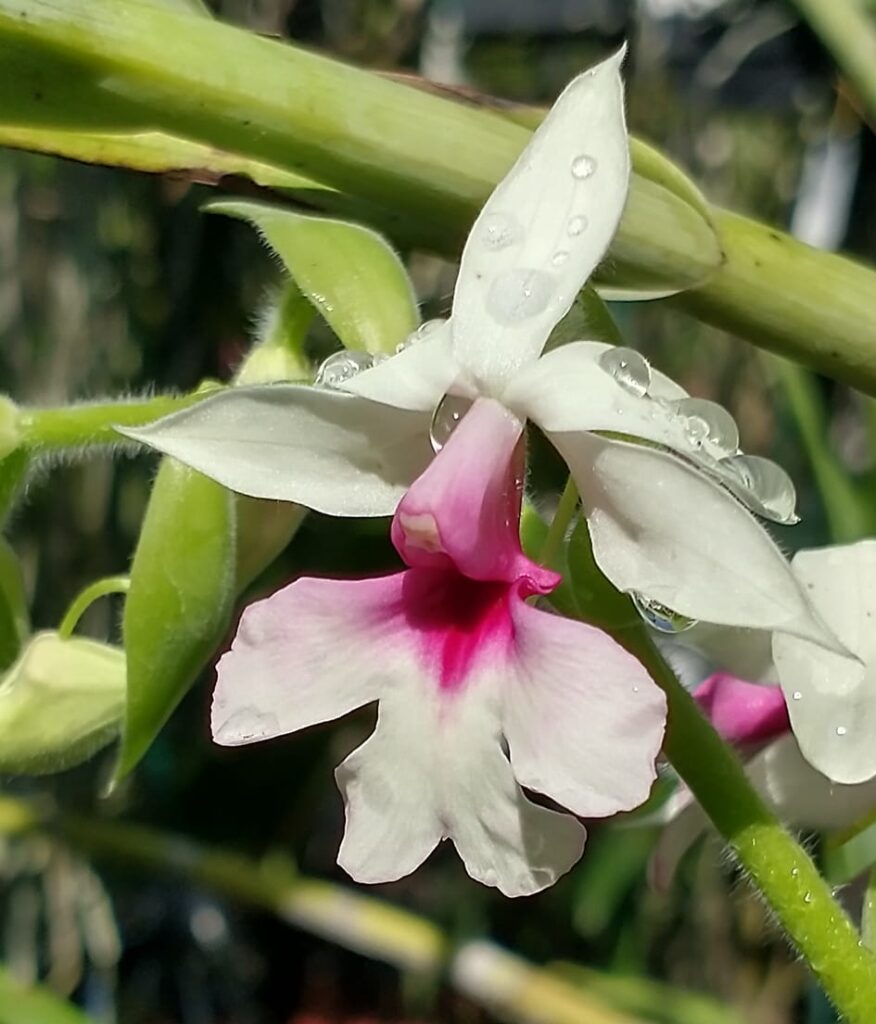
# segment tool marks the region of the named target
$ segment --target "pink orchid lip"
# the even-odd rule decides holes
[[[521,551],[519,539],[519,517],[522,498],[525,454],[522,422],[494,399],[478,398],[428,468],[413,484],[398,506],[392,525],[392,540],[405,562],[412,568],[453,570],[472,580],[512,583],[526,580],[527,594],[548,593],[558,585],[560,576],[530,561]]]
[[[735,745],[761,744],[791,731],[786,701],[780,687],[749,682],[726,673],[716,673],[708,678],[695,689],[693,695],[718,732],[727,740]]]

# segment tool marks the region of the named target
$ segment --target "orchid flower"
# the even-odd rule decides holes
[[[693,695],[720,734],[735,745],[747,759],[746,772],[752,784],[780,819],[795,828],[813,830],[832,830],[846,828],[876,807],[876,776],[853,784],[837,783],[812,766],[803,755],[797,739],[791,731],[788,705],[779,685],[744,680],[727,673],[716,673],[694,688]],[[655,848],[650,865],[651,880],[662,890],[669,885],[681,858],[694,841],[709,827],[708,819],[686,787],[680,787],[660,810],[659,818],[666,826]]]
[[[284,735],[379,701],[375,733],[342,763],[335,774],[346,803],[346,827],[338,861],[358,882],[389,882],[414,870],[443,838],[451,838],[472,877],[511,896],[530,894],[550,885],[579,859],[586,833],[575,817],[530,802],[520,787],[532,789],[582,817],[600,817],[636,807],[648,797],[665,725],[665,697],[635,658],[599,629],[531,607],[526,598],[551,592],[561,578],[525,557],[518,538],[523,456],[519,421],[493,399],[479,399],[439,454],[398,505],[391,538],[409,569],[383,578],[348,581],[304,578],[246,609],[230,651],[219,660],[212,715],[214,739],[230,746]]]
[[[581,340],[541,355],[552,329],[567,312],[604,253],[619,223],[627,192],[630,167],[620,72],[623,50],[575,79],[563,92],[519,158],[484,206],[465,245],[449,321],[424,325],[417,339],[391,358],[356,373],[372,361],[362,353],[338,353],[316,378],[322,387],[280,385],[232,388],[141,429],[122,431],[247,495],[295,502],[339,517],[390,515],[471,402],[486,397],[500,404],[521,428],[527,418],[538,424],[566,459],[582,497],[598,565],[619,590],[635,593],[646,606],[666,607],[692,619],[779,629],[837,648],[837,644],[811,609],[780,551],[749,510],[783,521],[793,520],[793,486],[776,465],[738,453],[738,433],[730,415],[713,403],[695,399],[632,351]]]

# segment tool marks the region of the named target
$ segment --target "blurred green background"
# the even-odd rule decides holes
[[[626,40],[630,128],[686,167],[710,200],[789,228],[805,240],[872,260],[876,254],[876,144],[826,51],[787,3],[704,0],[211,0],[221,17],[385,72],[400,71],[521,101],[548,104],[570,77]],[[192,388],[205,377],[227,378],[241,359],[265,295],[280,280],[278,267],[245,224],[199,213],[208,187],[5,151],[0,156],[0,387],[21,404],[56,405],[69,400]],[[491,1012],[447,983],[378,963],[233,898],[227,886],[204,886],[117,854],[88,862],[95,843],[0,835],[0,958],[23,980],[41,978],[100,1020],[136,1024],[236,1024],[492,1020]],[[595,994],[619,1016],[541,1016],[521,1005],[495,1011],[497,1019],[779,1024],[832,1020],[760,907],[712,841],[687,860],[670,893],[653,892],[645,877],[654,831],[597,825],[579,868],[547,893],[514,903],[469,881],[452,850],[442,849],[414,876],[374,893],[435,921],[454,942],[486,936],[539,964],[565,962],[557,974]],[[286,741],[225,751],[211,745],[207,724],[211,673],[204,674],[138,769],[109,799],[99,799],[112,754],[54,778],[2,778],[2,794],[54,797],[65,810],[120,823],[136,821],[252,857],[283,856],[286,869],[348,884],[333,862],[344,822],[331,770],[371,729],[370,712]],[[803,523],[779,538],[791,550],[840,538],[815,469],[826,460],[869,499],[873,492],[875,418],[871,401],[693,321],[664,303],[614,305],[625,339],[694,394],[724,403],[739,421],[743,448],[781,461],[798,484]],[[10,538],[23,563],[35,627],[55,627],[71,599],[93,578],[126,571],[138,532],[156,462],[127,456],[60,465],[33,482],[11,521]],[[363,573],[395,564],[383,524],[332,521],[313,515],[253,593],[263,593],[301,571]],[[447,314],[455,268],[430,256],[407,253],[425,317]],[[89,609],[81,631],[117,640],[121,606],[107,599]],[[562,482],[550,462],[536,476],[547,492]],[[681,998],[682,992],[712,994],[706,1003]],[[641,989],[643,977],[672,987]]]

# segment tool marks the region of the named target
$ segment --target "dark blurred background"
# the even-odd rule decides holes
[[[571,76],[627,40],[630,127],[685,167],[712,201],[788,228],[811,243],[872,259],[876,253],[876,146],[830,58],[787,2],[735,0],[212,0],[221,18],[383,71],[401,71],[526,102],[549,103]],[[5,151],[0,160],[0,389],[24,405],[194,387],[205,377],[228,378],[246,348],[256,312],[280,272],[245,224],[199,213],[208,187]],[[45,839],[0,840],[0,954],[22,976],[43,977],[101,1020],[135,1024],[299,1024],[415,1020],[474,1022],[492,1018],[445,983],[426,985],[204,887],[109,860],[89,866],[80,851]],[[469,881],[453,851],[441,850],[419,873],[376,893],[438,922],[453,941],[487,935],[537,963],[565,961],[620,979],[647,977],[715,996],[715,1005],[672,1009],[669,988],[649,997],[653,1009],[614,1019],[765,1024],[831,1020],[758,904],[711,843],[687,861],[670,893],[652,892],[644,874],[654,832],[595,825],[588,853],[574,872],[545,894],[513,903]],[[258,857],[278,850],[306,874],[347,884],[333,862],[344,822],[331,770],[371,727],[367,713],[283,742],[225,751],[212,746],[206,726],[210,673],[191,692],[131,780],[108,800],[98,800],[109,757],[48,780],[3,779],[6,793],[52,793],[65,808],[121,821],[134,820]],[[54,627],[72,598],[93,578],[126,571],[148,494],[155,461],[124,457],[61,465],[33,484],[12,522],[11,539],[24,564],[36,627]],[[777,458],[797,481],[804,523],[782,541],[795,548],[827,540],[822,508],[776,360],[658,303],[612,306],[628,342],[695,394],[725,403],[738,419],[744,449]],[[260,593],[303,570],[352,572],[387,567],[393,559],[382,525],[327,521],[311,515],[278,565],[253,590]],[[857,394],[818,379],[835,451],[853,477],[872,470],[872,411]],[[455,268],[417,252],[409,260],[426,317],[447,313]],[[82,627],[96,637],[118,638],[119,606],[106,600],[92,607]]]

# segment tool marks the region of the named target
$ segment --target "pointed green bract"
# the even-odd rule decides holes
[[[391,353],[417,325],[419,318],[414,294],[405,269],[397,255],[378,234],[363,226],[325,218],[308,216],[265,204],[241,201],[222,200],[208,204],[208,211],[240,218],[253,225],[279,257],[295,283],[316,307],[346,347],[377,353]]]
[[[156,477],[131,570],[131,586],[125,606],[123,633],[127,659],[128,695],[122,746],[114,780],[124,777],[144,755],[156,735],[216,649],[228,625],[234,597],[235,571],[235,530],[233,496],[220,485],[166,457]]]

